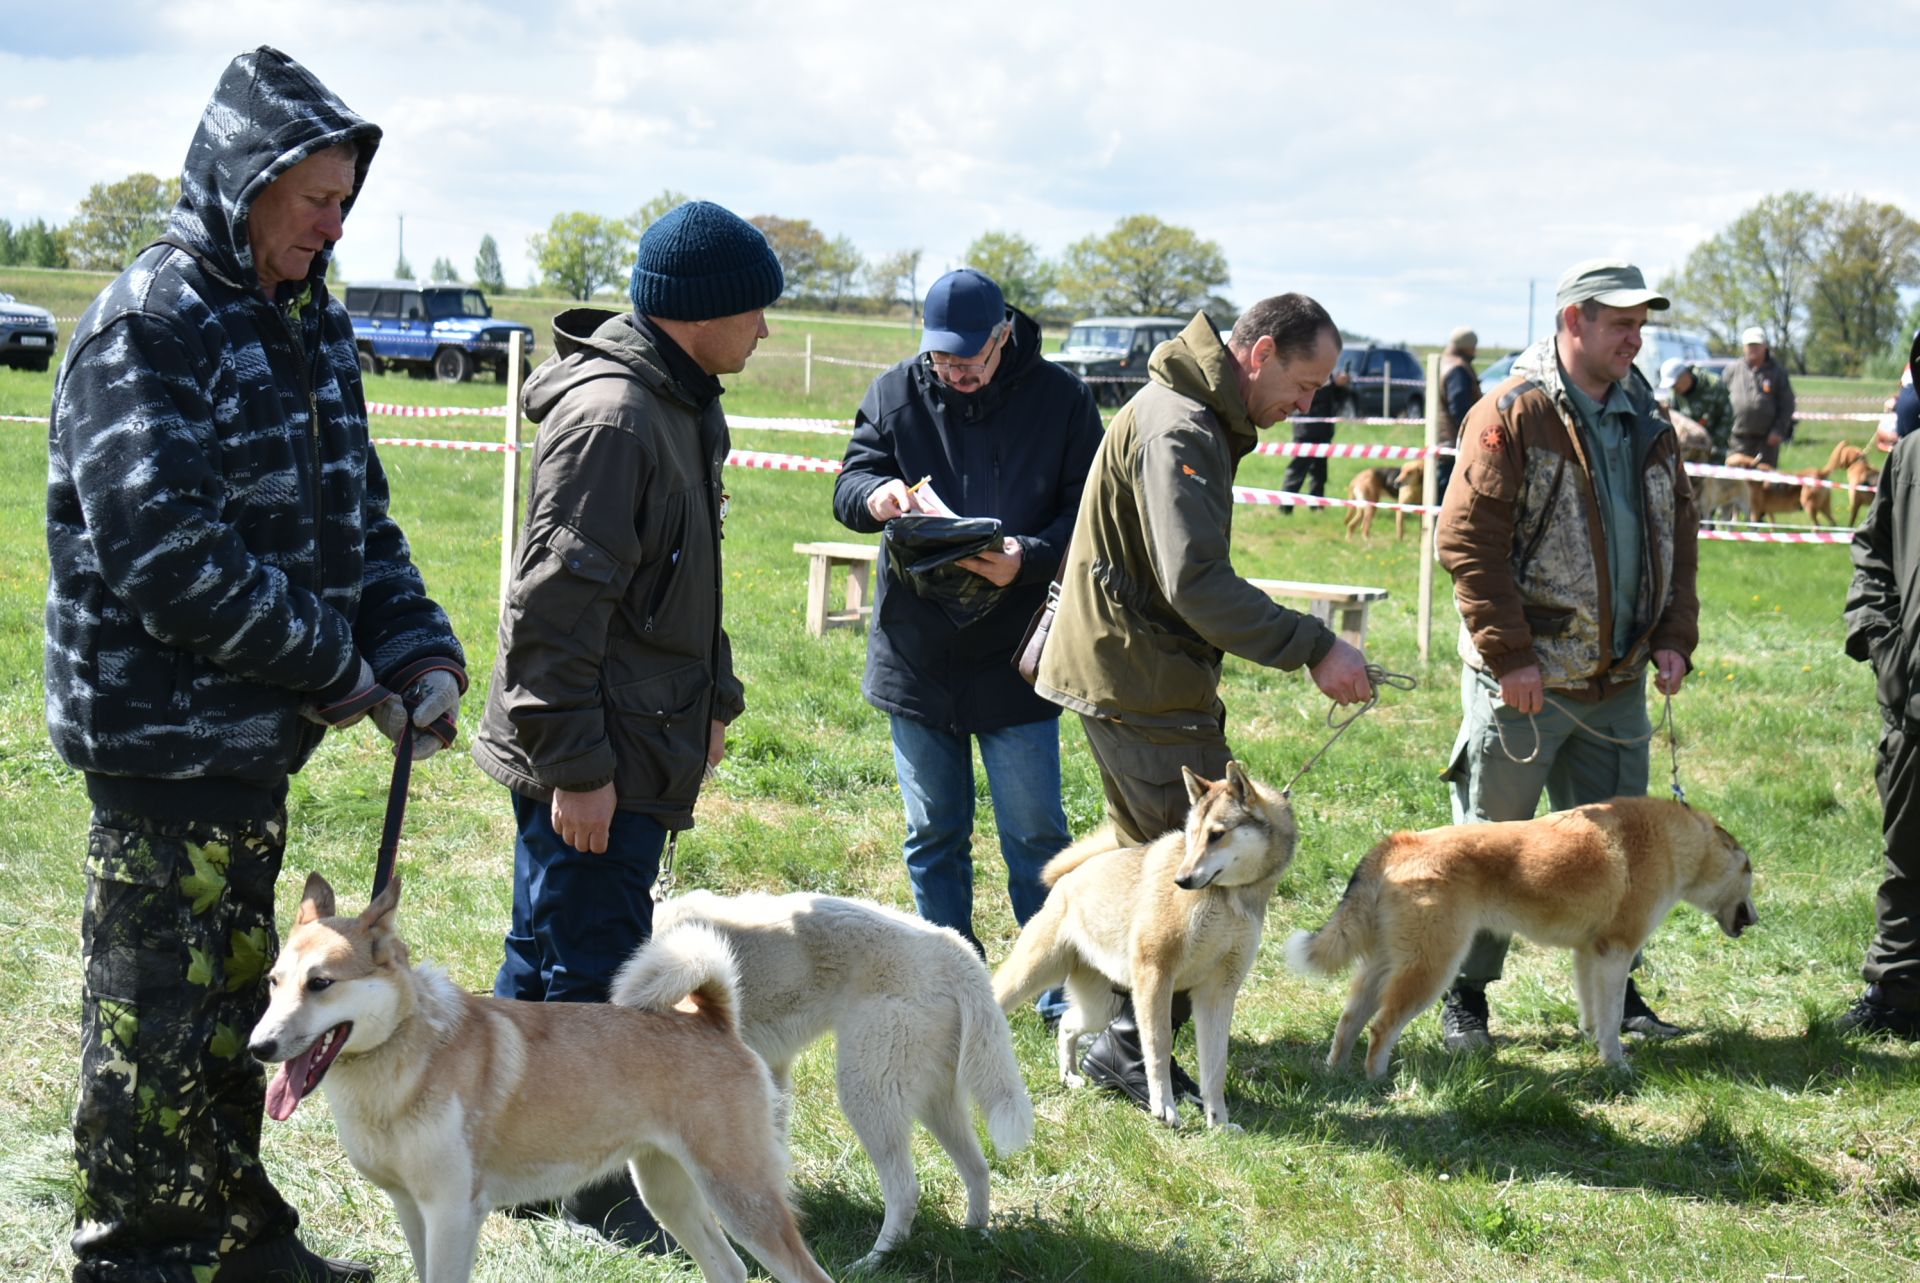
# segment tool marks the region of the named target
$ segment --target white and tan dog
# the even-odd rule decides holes
[[[783,1131],[793,1060],[828,1033],[834,1034],[840,1104],[876,1168],[886,1208],[874,1248],[851,1268],[875,1266],[910,1233],[920,1194],[912,1154],[912,1123],[918,1117],[951,1157],[968,1191],[967,1225],[985,1229],[990,1211],[989,1170],[969,1112],[969,1098],[980,1111],[997,1151],[1003,1154],[1022,1148],[1031,1137],[1034,1113],[1016,1062],[1006,1019],[995,1002],[985,965],[957,932],[872,902],[805,893],[725,896],[699,891],[665,901],[655,911],[653,939],[638,950],[613,982],[611,1001],[621,1004],[686,989],[702,965],[701,942],[717,934],[731,949],[740,981],[738,1016],[744,1042],[764,1058],[782,1095]]]
[[[1620,1033],[1625,988],[1636,951],[1682,899],[1710,913],[1730,938],[1755,923],[1751,861],[1741,845],[1705,813],[1665,799],[1619,798],[1526,821],[1459,825],[1391,835],[1358,865],[1332,918],[1317,932],[1296,931],[1287,944],[1287,960],[1298,972],[1331,975],[1360,960],[1326,1063],[1342,1067],[1371,1016],[1366,1072],[1376,1080],[1386,1075],[1393,1046],[1409,1021],[1434,1003],[1452,982],[1477,930],[1521,935],[1542,944],[1572,949],[1582,1031],[1595,1039],[1606,1064],[1625,1064]]]
[[[994,975],[995,996],[1006,1012],[1063,980],[1071,1005],[1058,1027],[1059,1070],[1063,1083],[1083,1085],[1076,1066],[1081,1038],[1100,1033],[1120,1009],[1116,985],[1133,991],[1149,1087],[1148,1111],[1168,1125],[1178,1125],[1178,1109],[1171,1082],[1172,998],[1177,990],[1191,993],[1205,1118],[1214,1127],[1228,1124],[1223,1088],[1233,1004],[1258,951],[1268,902],[1292,857],[1298,833],[1287,798],[1252,781],[1236,761],[1216,783],[1184,771],[1191,806],[1185,829],[1169,832],[1144,847],[1122,847],[1105,828],[1059,853],[1042,872],[1051,889],[1043,908],[1026,923],[1010,955]]]
[[[490,1208],[557,1198],[626,1166],[651,1210],[712,1282],[742,1283],[746,1267],[720,1230],[723,1225],[782,1283],[830,1283],[796,1229],[787,1199],[786,1155],[775,1130],[773,1085],[765,1066],[738,1037],[734,970],[724,942],[709,934],[683,989],[632,995],[646,1009],[502,1000],[466,994],[436,968],[414,968],[394,925],[399,877],[357,917],[334,916],[334,891],[316,874],[309,877],[297,921],[270,975],[270,1004],[249,1039],[255,1057],[281,1066],[267,1092],[268,1115],[282,1121],[323,1080],[343,1146],[356,1169],[390,1195],[421,1283],[463,1283],[472,1272],[479,1231]]]

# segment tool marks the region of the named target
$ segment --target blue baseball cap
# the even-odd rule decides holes
[[[994,328],[1005,319],[1006,306],[1001,289],[993,280],[975,269],[963,268],[948,273],[934,282],[925,299],[923,314],[923,335],[920,351],[966,356],[978,353],[986,347]]]

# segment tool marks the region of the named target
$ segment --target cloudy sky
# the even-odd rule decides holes
[[[387,134],[338,256],[349,278],[389,275],[404,213],[407,258],[422,272],[440,254],[469,272],[482,233],[494,234],[516,284],[530,276],[526,239],[562,209],[623,216],[666,187],[849,235],[869,257],[907,246],[924,250],[922,285],[990,227],[1022,233],[1049,255],[1135,211],[1191,226],[1224,247],[1238,303],[1290,288],[1314,293],[1347,328],[1390,339],[1433,340],[1468,322],[1491,344],[1517,344],[1527,336],[1529,280],[1540,282],[1535,331],[1545,330],[1553,281],[1570,261],[1600,253],[1628,256],[1656,275],[1764,194],[1797,187],[1890,200],[1920,215],[1920,111],[1909,92],[1920,1],[1711,4],[1184,4],[1050,0],[934,6],[847,0],[703,3],[332,0],[329,4],[72,1],[41,7],[0,29],[0,218],[66,220],[90,185],[140,170],[175,174],[203,104],[231,55],[262,42],[292,53]]]

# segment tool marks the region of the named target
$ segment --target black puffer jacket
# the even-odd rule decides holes
[[[380,136],[293,60],[264,47],[234,60],[221,80],[191,146],[165,243],[148,249],[97,298],[78,325],[55,391],[49,441],[46,696],[51,739],[64,760],[86,772],[95,801],[145,813],[255,814],[272,807],[323,735],[299,710],[350,693],[363,655],[382,678],[420,658],[463,659],[445,614],[426,595],[401,531],[389,516],[385,477],[371,445],[350,319],[324,286],[328,252],[316,255],[307,281],[286,283],[275,303],[261,294],[247,232],[252,204],[279,175],[315,152],[349,140],[359,145],[356,196]]]
[[[961,516],[995,517],[1022,546],[1021,575],[985,619],[957,628],[936,604],[893,584],[882,557],[863,694],[881,710],[962,734],[989,731],[1058,716],[1058,707],[1036,696],[1011,667],[1010,658],[1063,556],[1103,428],[1090,391],[1076,376],[1042,358],[1040,328],[1028,315],[1010,308],[1013,331],[994,379],[974,394],[957,393],[940,381],[923,355],[900,363],[875,379],[862,404],[834,493],[834,514],[845,527],[866,533],[881,529],[866,507],[869,494],[887,480],[931,478],[931,487]]]

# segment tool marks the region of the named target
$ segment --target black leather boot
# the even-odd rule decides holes
[[[374,1283],[375,1276],[371,1266],[355,1261],[323,1257],[308,1248],[296,1238],[289,1236],[257,1242],[224,1258],[213,1276],[216,1283]]]
[[[664,1255],[676,1250],[677,1244],[649,1212],[626,1172],[621,1171],[579,1189],[561,1200],[561,1213],[566,1220],[593,1230],[618,1245],[651,1254]]]
[[[1130,994],[1121,1012],[1094,1041],[1082,1057],[1081,1068],[1090,1083],[1100,1087],[1125,1093],[1141,1110],[1149,1107],[1149,1089],[1138,1025]],[[1175,1059],[1170,1066],[1175,1100],[1201,1101],[1198,1085]],[[1187,993],[1175,993],[1172,1005],[1172,1031],[1176,1034],[1191,1018],[1191,1005]]]

